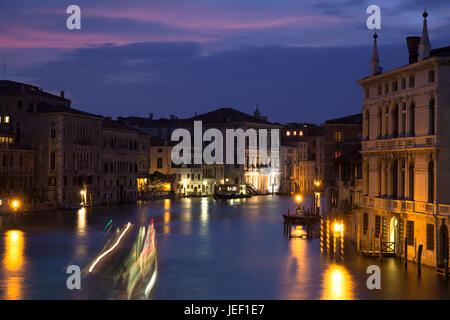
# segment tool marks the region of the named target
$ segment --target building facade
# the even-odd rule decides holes
[[[427,14],[424,13],[422,37],[408,37],[407,42],[410,55],[408,65],[382,73],[377,50],[377,39],[375,35],[370,77],[363,79],[358,82],[363,88],[364,99],[363,110],[363,140],[362,144],[364,193],[361,212],[358,217],[358,245],[360,250],[369,249],[379,243],[387,243],[395,248],[396,255],[404,255],[406,241],[408,260],[417,261],[418,249],[422,245],[422,263],[441,269],[448,261],[449,247],[448,230],[450,222],[450,132],[448,124],[450,120],[450,47],[431,50],[427,27]]]

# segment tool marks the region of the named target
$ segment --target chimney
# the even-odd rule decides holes
[[[149,113],[149,119],[152,120],[153,120],[153,113]]]
[[[174,114],[173,116],[172,114],[170,117],[170,120],[174,120],[175,118]]]
[[[64,99],[65,97],[65,92],[64,91],[60,91],[60,97]]]
[[[407,42],[408,49],[409,53],[409,64],[416,63],[418,60],[418,46],[421,39],[421,37],[417,36],[411,36],[406,38]]]

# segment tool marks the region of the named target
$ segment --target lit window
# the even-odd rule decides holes
[[[295,130],[293,133],[296,137],[297,133]]]
[[[299,135],[302,136],[303,136],[303,131],[299,131]]]
[[[0,115],[0,124],[2,121],[2,117]]]
[[[334,154],[334,158],[339,158],[341,156],[341,152],[340,151],[336,151]]]
[[[287,131],[286,134],[288,136],[290,136],[290,131]]]
[[[336,130],[335,133],[335,142],[342,142],[342,131],[340,130]]]
[[[9,116],[5,116],[4,118],[4,122],[7,123],[11,122],[10,121],[10,117]]]

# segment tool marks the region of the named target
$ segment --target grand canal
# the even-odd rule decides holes
[[[283,237],[281,214],[296,207],[292,197],[260,196],[249,199],[220,202],[205,198],[185,199],[177,201],[165,200],[136,205],[89,208],[76,211],[61,211],[0,217],[0,299],[111,299],[116,297],[105,287],[94,285],[83,277],[80,290],[69,290],[66,286],[67,275],[66,266],[73,264],[85,268],[102,246],[105,227],[112,220],[111,225],[122,226],[129,222],[135,226],[146,225],[154,218],[156,231],[158,270],[156,281],[149,295],[150,299],[450,299],[450,285],[431,268],[423,267],[419,278],[414,263],[405,270],[401,261],[391,258],[380,261],[348,253],[344,262],[337,263],[319,254],[320,239],[306,240],[297,239],[287,240]],[[369,290],[366,285],[367,275],[366,268],[374,263],[381,267],[381,290]]]

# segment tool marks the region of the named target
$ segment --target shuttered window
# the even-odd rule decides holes
[[[407,221],[407,226],[406,230],[407,242],[408,245],[413,246],[414,244],[414,221]]]
[[[368,214],[366,213],[364,213],[363,218],[363,233],[364,235],[367,234],[368,226]]]
[[[378,238],[380,234],[381,224],[381,220],[379,215],[376,215],[375,218],[375,237],[377,237]]]

